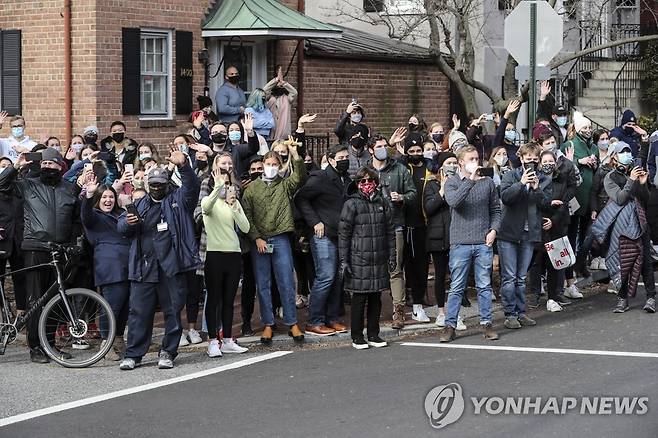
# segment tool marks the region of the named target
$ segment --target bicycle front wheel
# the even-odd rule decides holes
[[[39,320],[39,336],[41,344],[48,356],[57,363],[65,367],[74,368],[81,368],[90,366],[101,360],[111,348],[116,331],[114,314],[108,302],[99,294],[91,290],[80,288],[74,288],[65,291],[66,301],[74,317],[72,322],[62,298],[59,294],[52,298],[44,307]]]

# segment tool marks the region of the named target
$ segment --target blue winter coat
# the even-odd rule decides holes
[[[178,168],[182,182],[182,187],[173,189],[162,201],[161,207],[164,219],[168,225],[168,232],[171,236],[172,248],[158,248],[159,241],[154,240],[155,249],[157,254],[165,254],[158,262],[167,276],[171,277],[181,273],[195,270],[201,264],[193,219],[193,212],[197,204],[200,187],[200,182],[187,162],[184,166]],[[128,225],[126,219],[127,212],[124,212],[119,218],[117,228],[122,235],[132,239],[129,258],[129,279],[133,281],[142,281],[142,264],[143,260],[140,243],[140,232],[141,222],[134,225]],[[145,213],[154,203],[149,195],[137,201],[135,205],[140,216],[143,217]]]
[[[96,287],[128,280],[128,263],[131,240],[121,235],[117,229],[118,215],[105,213],[92,207],[93,201],[85,197],[82,202],[81,211],[81,218],[87,238],[94,250],[94,278]]]

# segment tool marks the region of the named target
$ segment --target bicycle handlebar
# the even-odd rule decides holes
[[[51,251],[60,253],[64,253],[68,255],[81,255],[83,251],[81,247],[74,245],[60,244],[52,242],[48,242],[48,245]]]

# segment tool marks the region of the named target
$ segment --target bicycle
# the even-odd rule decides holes
[[[42,296],[31,305],[24,314],[16,316],[13,323],[9,305],[2,282],[0,282],[0,355],[4,355],[7,345],[15,341],[19,332],[25,327],[29,319],[42,309],[38,324],[38,334],[41,346],[45,352],[54,362],[69,368],[82,368],[90,366],[100,361],[111,348],[116,331],[114,314],[108,302],[97,292],[82,288],[73,288],[66,290],[64,273],[71,271],[73,257],[81,256],[81,249],[76,246],[67,246],[49,243],[52,261],[6,273],[0,277],[0,281],[9,275],[50,267],[55,269],[57,279]],[[96,332],[90,328],[98,322],[101,327],[101,336],[110,341],[102,342],[94,336]],[[0,252],[0,261],[6,255]]]

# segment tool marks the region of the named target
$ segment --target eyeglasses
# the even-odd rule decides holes
[[[375,180],[371,178],[364,178],[360,180],[359,179],[359,183],[365,183],[374,182]]]

